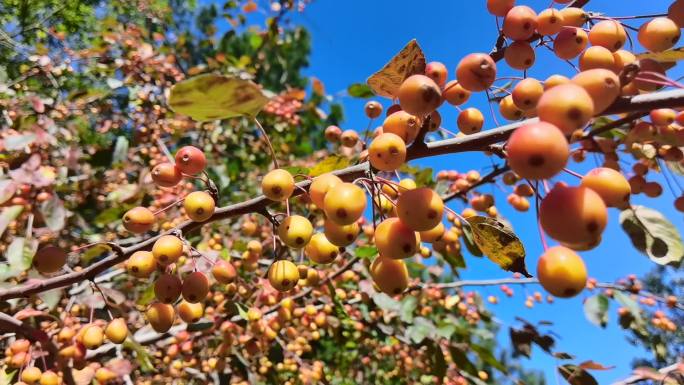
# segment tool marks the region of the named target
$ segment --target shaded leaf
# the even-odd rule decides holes
[[[447,370],[447,366],[445,358],[442,349],[437,343],[433,342],[427,346],[431,352],[432,360],[432,374],[440,379],[444,378],[446,374]]]
[[[520,355],[523,355],[529,358],[531,354],[531,345],[534,338],[534,333],[527,329],[517,329],[510,327],[509,332],[510,338],[514,349],[513,356],[516,357]]]
[[[46,224],[49,229],[56,232],[64,229],[67,212],[62,201],[56,194],[52,194],[49,199],[41,203],[40,210],[44,218]]]
[[[604,294],[598,294],[593,296],[586,299],[583,306],[585,315],[588,320],[592,323],[598,326],[603,327],[607,325],[608,320],[608,316],[609,300]]]
[[[570,364],[566,364],[558,367],[558,371],[563,377],[566,381],[572,385],[598,385],[598,383],[594,377],[585,370],[575,365]]]
[[[581,362],[578,366],[583,369],[588,370],[610,370],[614,368],[614,366],[607,367],[601,364],[591,360]]]
[[[407,296],[401,300],[400,315],[401,322],[410,323],[413,321],[413,313],[416,308],[418,303],[418,299],[413,296]]]
[[[471,343],[470,348],[479,356],[480,360],[490,366],[498,370],[502,373],[507,374],[507,369],[504,364],[495,358],[492,351],[483,346]]]
[[[342,156],[336,155],[330,155],[311,168],[309,172],[309,176],[315,177],[325,173],[345,168],[349,165],[350,162],[348,158]]]
[[[620,222],[623,229],[630,238],[635,248],[647,255],[653,262],[663,265],[669,264],[677,266],[680,264],[684,255],[684,248],[681,237],[676,227],[658,211],[641,206],[632,206],[631,209],[623,210],[620,215]]]
[[[9,224],[9,223],[16,219],[23,210],[23,205],[12,205],[14,206],[4,207],[0,213],[0,235],[1,237]]]
[[[198,322],[192,323],[187,325],[187,331],[190,332],[200,331],[209,329],[214,326],[214,323],[210,321],[205,321],[207,322]]]
[[[360,246],[355,249],[354,252],[357,257],[364,258],[370,258],[378,254],[378,249],[374,246]]]
[[[474,364],[468,359],[466,352],[459,348],[454,346],[449,346],[449,351],[453,361],[458,367],[462,371],[466,372],[476,377],[478,371]]]
[[[171,89],[168,102],[169,106],[176,112],[186,115],[197,121],[208,121],[239,116],[255,117],[269,100],[258,85],[248,80],[241,79],[237,77],[213,74],[203,74],[183,81],[174,85]]]
[[[389,312],[397,312],[401,309],[401,305],[399,301],[393,299],[384,293],[377,293],[372,296],[372,298],[375,304],[384,311]]]
[[[414,38],[380,70],[372,75],[367,79],[367,83],[376,95],[394,98],[400,86],[406,78],[414,74],[423,74],[425,70],[426,62],[424,54],[422,50]]]
[[[554,358],[565,360],[570,360],[575,358],[576,357],[572,355],[564,352],[555,352],[552,354]]]
[[[111,192],[107,195],[106,200],[112,202],[121,203],[129,200],[136,196],[139,190],[139,185],[131,183],[121,185],[115,190]]]
[[[152,356],[148,352],[146,348],[134,340],[132,336],[130,336],[123,342],[123,347],[134,351],[136,359],[142,372],[145,373],[151,372],[155,370],[152,360]]]
[[[483,256],[482,252],[479,248],[475,243],[471,229],[469,226],[463,226],[462,229],[464,237],[462,237],[464,244],[470,253],[470,254],[474,256],[479,257]]]
[[[486,256],[506,271],[517,272],[522,274],[527,277],[532,277],[527,271],[525,265],[525,251],[522,243],[510,227],[494,218],[479,216],[472,216],[467,219],[472,231],[473,239],[476,244],[482,252]]]
[[[374,96],[373,92],[369,86],[365,84],[361,83],[355,83],[348,86],[347,92],[350,96],[358,98],[369,98]]]
[[[636,301],[624,293],[617,290],[613,292],[613,298],[622,306],[627,309],[633,318],[637,323],[642,324],[644,320],[643,319],[641,313],[641,309]]]
[[[416,317],[413,323],[406,330],[406,336],[413,342],[417,344],[421,343],[426,337],[432,336],[435,326],[431,321],[426,318],[422,317]]]
[[[122,163],[128,160],[128,156],[129,142],[127,138],[123,136],[118,136],[115,144],[112,159],[112,164]]]

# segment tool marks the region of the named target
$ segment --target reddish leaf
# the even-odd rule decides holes
[[[578,366],[583,369],[590,370],[610,370],[614,368],[616,366],[611,366],[607,367],[599,363],[598,363],[591,360],[581,362]]]

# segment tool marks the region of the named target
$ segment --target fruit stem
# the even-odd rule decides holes
[[[500,126],[500,125],[496,117],[492,104],[492,100],[490,95],[489,90],[486,90],[486,94],[488,102],[487,104],[488,104],[493,120],[496,126]]]
[[[102,298],[105,305],[105,308],[107,312],[111,322],[114,318],[110,310],[109,304],[107,299],[104,293],[99,286],[93,281],[95,280],[90,280],[91,284],[99,293]]]
[[[582,175],[571,170],[567,168],[564,168],[563,171],[565,171],[567,173],[580,179],[584,178],[583,177]]]
[[[470,225],[470,224],[465,217],[464,217],[446,205],[444,205],[444,209],[449,212],[456,216],[458,218],[464,223]]]
[[[153,212],[154,217],[155,216],[167,210],[181,202],[186,198],[184,197],[183,197],[168,205],[160,209],[155,212]]]
[[[268,144],[273,163],[275,169],[279,169],[279,166],[273,146],[270,140],[268,135],[265,130],[256,117],[253,119],[255,123],[259,129],[262,135],[267,143]]]
[[[539,211],[540,202],[539,204],[540,198],[538,192],[539,183],[537,180],[536,184],[535,193],[535,201],[537,221],[537,225],[540,236],[541,241],[544,251],[548,250],[548,246],[545,234],[541,225]],[[546,182],[544,179],[544,184],[546,188]]]

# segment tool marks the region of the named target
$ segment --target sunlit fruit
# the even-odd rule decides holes
[[[397,135],[403,139],[406,144],[410,144],[416,137],[420,129],[421,122],[417,117],[405,111],[398,111],[386,117],[383,123],[382,130],[383,133],[391,133]]]
[[[487,8],[488,12],[496,16],[503,17],[514,7],[515,0],[487,0]]]
[[[58,385],[62,383],[61,379],[58,375],[58,374],[51,370],[48,370],[42,373],[39,381],[40,385]]]
[[[444,207],[443,201],[436,192],[429,188],[423,187],[406,191],[399,196],[397,203],[397,213],[402,223],[414,231],[425,231],[434,228],[442,219]]]
[[[228,284],[234,282],[237,277],[237,273],[236,269],[233,264],[227,261],[223,260],[218,260],[212,267],[211,272],[214,278],[218,282],[222,284]]]
[[[588,35],[590,43],[594,46],[599,46],[614,52],[623,47],[627,39],[627,34],[623,26],[617,20],[603,20],[593,25]]]
[[[215,202],[213,197],[209,193],[202,191],[194,191],[185,197],[183,204],[186,214],[190,219],[196,222],[202,222],[208,220],[213,214],[215,210]]]
[[[457,79],[459,84],[468,91],[475,92],[487,90],[495,80],[497,71],[495,62],[488,54],[482,53],[472,53],[463,58],[459,63],[456,70]]]
[[[367,117],[371,118],[369,119],[374,119],[378,117],[382,114],[383,108],[381,104],[379,102],[375,101],[369,101],[365,104],[364,109],[364,111]]]
[[[154,257],[152,253],[147,251],[137,251],[130,256],[126,263],[126,268],[128,273],[133,276],[137,278],[146,278],[150,276],[157,268],[157,264]]]
[[[535,108],[544,91],[543,85],[537,80],[533,78],[526,78],[517,83],[512,92],[512,100],[516,107],[522,110],[527,110]]]
[[[174,263],[183,255],[183,241],[179,238],[173,235],[163,235],[155,242],[152,248],[152,253],[157,262],[161,265],[166,265]]]
[[[610,168],[601,167],[590,170],[582,179],[581,185],[590,189],[597,193],[608,207],[615,207],[623,209],[628,207],[631,193],[631,188],[629,183],[623,174]]]
[[[456,80],[452,80],[446,84],[442,93],[443,98],[450,104],[456,106],[461,105],[468,101],[470,96],[471,92],[462,87]]]
[[[193,303],[183,300],[178,306],[178,314],[180,319],[187,323],[195,323],[200,320],[204,313],[204,306],[201,302]]]
[[[290,261],[286,260],[280,260],[273,262],[268,271],[268,280],[272,287],[279,291],[284,292],[291,290],[295,287],[299,279],[299,272],[296,265]]]
[[[593,116],[594,112],[594,106],[592,98],[586,90],[580,86],[575,84],[564,84],[552,88],[544,92],[537,105],[537,112],[540,120],[553,124],[561,130],[564,134],[568,135],[578,129],[583,128]]]
[[[674,109],[668,108],[660,108],[652,110],[649,114],[649,117],[653,125],[658,126],[668,126],[674,122],[677,115],[677,113]]]
[[[34,366],[30,366],[23,369],[21,373],[21,380],[27,384],[34,384],[38,382],[41,378],[42,372],[39,368]]]
[[[659,52],[664,51],[674,46],[678,41],[681,34],[680,27],[672,20],[666,17],[656,17],[641,26],[638,33],[638,39],[642,46],[653,52]]]
[[[388,218],[379,224],[376,229],[374,235],[374,242],[381,256],[396,259],[403,259],[414,255],[417,251],[418,238],[416,232],[405,225],[397,218]]]
[[[553,35],[557,34],[563,26],[564,18],[560,10],[553,8],[547,8],[539,13],[537,16],[537,31],[540,35],[544,36]]]
[[[159,276],[155,282],[154,289],[155,296],[158,301],[165,303],[173,303],[181,296],[182,283],[179,277],[175,274],[166,273]]]
[[[358,133],[355,131],[350,129],[342,132],[340,138],[341,145],[348,148],[352,148],[356,146],[360,139]]]
[[[563,183],[558,183],[553,188],[544,198],[541,203],[539,213],[540,222],[544,230],[549,236],[558,241],[569,244],[582,244],[594,241],[601,235],[607,223],[607,211],[606,206],[600,195],[589,188],[581,186],[575,187],[568,186]]]
[[[313,179],[309,188],[309,195],[314,204],[322,209],[324,206],[324,200],[325,196],[329,189],[338,184],[343,183],[341,179],[335,175],[331,173],[327,173],[316,177]]]
[[[560,12],[563,18],[563,25],[566,26],[577,27],[581,27],[587,22],[589,18],[585,11],[581,8],[575,7],[567,7],[560,10]]]
[[[522,5],[518,6],[515,6],[508,11],[504,19],[502,31],[505,36],[513,40],[520,41],[529,39],[535,32],[537,25],[537,13],[529,7]]]
[[[339,247],[331,242],[324,233],[317,233],[312,236],[310,241],[306,246],[304,250],[306,256],[313,262],[319,264],[327,264],[332,263],[339,254]]]
[[[284,244],[292,248],[299,249],[303,248],[310,240],[313,234],[313,227],[310,221],[305,217],[297,215],[292,215],[285,218],[278,227],[278,236]]]
[[[484,116],[480,110],[474,107],[470,107],[463,110],[459,113],[457,120],[457,126],[461,132],[467,135],[475,133],[480,132],[484,124]]]
[[[146,318],[154,330],[160,333],[167,332],[171,327],[175,319],[175,311],[172,305],[160,303],[152,303],[146,311]]]
[[[431,243],[437,241],[441,239],[445,232],[445,227],[441,221],[437,226],[433,227],[433,228],[425,231],[421,231],[419,234],[420,241]]]
[[[545,80],[543,84],[544,86],[544,90],[548,90],[557,86],[564,84],[570,83],[570,79],[562,75],[555,74],[550,76]]]
[[[205,299],[209,291],[209,281],[204,273],[197,271],[187,275],[183,278],[181,292],[183,299],[191,303],[199,302]]]
[[[35,269],[42,274],[50,274],[59,271],[66,263],[68,254],[60,248],[53,245],[48,245],[40,248],[33,257],[32,264]]]
[[[383,292],[389,295],[394,295],[401,294],[408,286],[409,275],[408,274],[408,269],[403,261],[381,256],[378,256],[371,265],[370,270],[371,276],[376,286]]]
[[[428,76],[416,74],[409,77],[403,81],[397,92],[397,97],[403,110],[411,114],[422,117],[428,114],[438,108],[442,101],[441,92],[440,87]]]
[[[351,183],[343,183],[335,186],[329,190],[324,199],[324,210],[326,217],[340,225],[347,225],[353,223],[362,216],[367,204],[365,193],[363,189]]]
[[[499,111],[502,117],[508,120],[520,120],[523,116],[523,111],[516,106],[511,95],[506,95],[499,103]]]
[[[101,346],[104,340],[104,333],[101,327],[97,325],[89,325],[84,327],[87,329],[83,332],[82,341],[84,345],[87,349],[95,349]]]
[[[360,231],[360,226],[355,222],[348,225],[340,225],[331,220],[326,219],[324,223],[324,232],[327,239],[333,244],[340,247],[344,247],[353,243]]]
[[[109,341],[115,344],[120,344],[124,342],[128,335],[128,328],[126,323],[123,318],[115,318],[108,323],[104,331],[105,335]]]
[[[425,70],[425,75],[431,79],[440,87],[444,87],[446,80],[448,76],[448,72],[446,67],[443,63],[434,61],[426,64]]]
[[[203,151],[193,146],[183,146],[175,155],[176,166],[183,174],[194,175],[201,173],[205,168],[207,164],[207,161]]]
[[[586,285],[587,277],[587,271],[584,262],[579,255],[569,248],[562,246],[556,246],[550,248],[543,253],[538,262],[537,269],[537,275],[542,286],[549,293],[557,297],[567,298],[575,296],[581,292]]]
[[[580,28],[567,26],[562,28],[556,36],[553,46],[554,53],[560,58],[567,60],[577,57],[585,48],[588,42],[588,35]]]
[[[594,108],[594,114],[596,115],[606,110],[617,98],[620,94],[621,90],[618,76],[612,71],[605,69],[594,69],[578,73],[571,81],[575,84],[580,86],[588,93],[592,100]]]
[[[326,140],[332,143],[336,143],[340,141],[341,137],[342,131],[339,127],[332,125],[325,128],[324,135],[326,139]]]
[[[555,175],[566,166],[569,155],[569,145],[563,133],[552,124],[544,122],[539,122],[525,125],[515,130],[509,139],[506,146],[508,162],[512,170],[522,178],[535,179],[546,179]]]
[[[163,187],[174,187],[182,180],[183,176],[181,170],[173,164],[169,162],[164,162],[159,164],[152,169],[151,176],[153,180],[158,186]]]
[[[281,169],[274,169],[264,176],[261,183],[262,193],[271,200],[276,201],[283,201],[289,198],[293,193],[295,186],[295,182],[293,177],[287,170]]]
[[[531,45],[525,41],[516,41],[507,47],[504,53],[504,58],[507,64],[514,69],[525,70],[533,66],[536,57],[535,52]]]
[[[124,227],[129,231],[135,233],[144,233],[150,230],[153,226],[155,222],[155,216],[149,209],[140,206],[128,210],[124,215],[122,219]]]
[[[377,169],[383,171],[394,171],[404,164],[406,157],[406,146],[404,140],[397,135],[390,133],[383,133],[374,139],[371,143],[368,150],[369,154],[369,160],[372,166]]]
[[[579,67],[581,71],[585,71],[598,68],[611,69],[615,66],[615,57],[611,51],[601,46],[593,46],[586,49],[579,57]]]

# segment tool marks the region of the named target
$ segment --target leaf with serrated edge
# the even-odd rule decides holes
[[[522,243],[509,226],[502,222],[492,218],[481,216],[473,216],[466,219],[470,225],[475,243],[483,253],[491,260],[505,270],[520,273],[527,277],[532,277],[527,271],[524,263],[525,253],[524,247]]]
[[[367,83],[377,95],[395,99],[398,90],[400,86],[406,78],[412,75],[424,73],[426,64],[425,55],[415,39],[413,39],[380,70],[372,75],[367,79]]]
[[[197,121],[208,121],[241,116],[254,117],[269,100],[258,85],[248,80],[241,79],[237,77],[213,74],[204,74],[183,81],[173,86],[170,92],[168,104],[175,112],[186,115]]]
[[[620,215],[620,222],[623,229],[628,235],[637,249],[648,256],[654,262],[661,265],[665,265],[669,264],[677,266],[680,264],[684,255],[684,246],[680,235],[676,227],[658,211],[641,206],[632,206],[632,208],[622,211]]]

